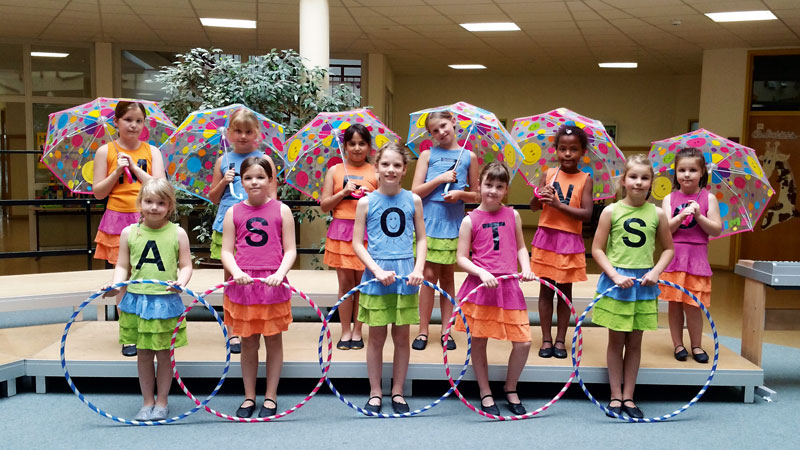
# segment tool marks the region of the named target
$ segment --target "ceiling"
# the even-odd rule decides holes
[[[330,0],[330,48],[332,55],[350,57],[367,53],[385,53],[395,74],[448,73],[447,63],[482,63],[493,73],[569,74],[600,73],[598,61],[638,61],[640,73],[699,74],[703,50],[719,48],[788,47],[800,46],[800,0],[388,0]],[[169,49],[215,46],[228,50],[264,51],[273,48],[298,48],[299,0],[13,0],[0,0],[1,38],[49,43],[98,41],[109,42],[140,48]],[[776,21],[718,24],[709,19],[702,13],[769,9],[780,19]],[[258,20],[255,31],[202,27],[198,17],[211,17]],[[462,22],[514,21],[522,31],[473,33],[460,28]]]

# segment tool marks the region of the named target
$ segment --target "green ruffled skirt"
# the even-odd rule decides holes
[[[635,330],[656,330],[658,327],[658,308],[656,299],[650,300],[624,301],[614,299],[610,297],[604,296],[595,304],[592,314],[592,323],[598,325],[608,328],[615,331],[628,332]]]
[[[137,315],[120,311],[119,324],[119,343],[123,345],[135,344],[138,349],[151,350],[157,351],[170,349],[170,343],[173,332],[177,323],[177,318],[165,319],[151,319],[153,320],[142,319]],[[181,324],[176,340],[175,348],[187,345],[188,341],[186,335],[186,321],[184,320]]]
[[[418,324],[420,320],[419,311],[419,293],[404,295],[400,294],[370,295],[361,293],[359,299],[358,320],[370,326],[385,326],[389,324],[401,325]]]
[[[427,237],[427,250],[426,261],[428,262],[447,265],[455,264],[457,259],[456,252],[457,248],[458,238],[446,239]],[[416,240],[414,240],[414,253],[416,257]]]

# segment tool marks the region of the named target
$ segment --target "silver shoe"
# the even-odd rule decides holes
[[[154,406],[150,405],[152,406],[144,406],[142,407],[134,418],[134,420],[139,421],[146,421],[151,420],[152,414],[152,413]]]
[[[166,407],[160,407],[162,406],[154,405],[150,416],[150,420],[154,421],[158,421],[167,419],[169,414],[169,408],[165,406]]]

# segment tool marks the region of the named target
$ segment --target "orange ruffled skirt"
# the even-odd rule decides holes
[[[106,260],[112,265],[116,265],[118,257],[120,241],[120,235],[108,234],[102,231],[98,230],[94,241],[96,245],[94,256],[95,259]]]
[[[243,305],[230,301],[225,295],[223,304],[224,312],[224,323],[232,328],[232,335],[246,337],[254,335],[272,336],[288,330],[288,326],[292,323],[291,300],[272,304],[261,304]]]
[[[329,237],[326,240],[323,262],[330,267],[336,268],[349,269],[359,271],[364,271],[365,267],[361,260],[356,256],[352,245],[352,241],[337,240]],[[368,244],[365,241],[365,246]]]
[[[586,269],[585,253],[565,254],[561,254],[551,251],[538,248],[532,246],[531,265],[533,273],[540,278],[546,278],[554,281],[557,283],[573,283],[587,280]]]
[[[672,282],[685,288],[696,296],[706,307],[710,307],[711,291],[711,277],[695,275],[680,271],[676,272],[662,272],[661,279]],[[689,296],[677,289],[664,285],[658,285],[661,292],[659,299],[667,301],[680,302],[696,307],[698,307],[696,302]]]
[[[466,301],[462,308],[473,337],[482,338],[490,338],[515,342],[531,342],[529,319],[527,310],[509,310],[495,306],[477,305]],[[462,317],[459,314],[454,326],[457,331],[466,332]]]

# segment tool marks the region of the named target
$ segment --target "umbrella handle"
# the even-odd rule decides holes
[[[227,186],[229,186],[229,189],[231,196],[238,200],[242,200],[244,197],[236,193],[233,184],[235,183],[231,183]]]
[[[124,167],[124,172],[128,181],[129,184],[133,184],[133,178],[131,173],[128,167]]]

